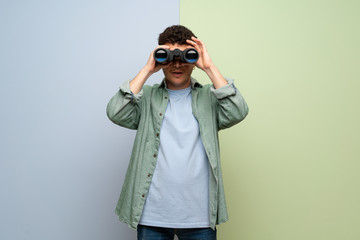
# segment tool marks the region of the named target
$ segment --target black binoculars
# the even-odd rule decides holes
[[[193,64],[194,63],[198,60],[199,56],[197,50],[193,48],[189,48],[182,51],[179,49],[175,49],[171,51],[171,50],[163,48],[157,48],[154,52],[154,58],[157,63],[164,64],[174,61],[174,58],[179,56],[180,62]]]

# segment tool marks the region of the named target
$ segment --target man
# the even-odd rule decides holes
[[[216,224],[220,224],[228,220],[221,172],[218,136],[218,130],[230,127],[244,119],[249,111],[247,105],[231,79],[225,79],[211,60],[203,42],[196,38],[190,30],[180,24],[166,28],[159,36],[159,48],[182,51],[189,48],[195,48],[200,56],[194,64],[185,63],[176,56],[172,61],[165,64],[156,63],[153,51],[144,68],[130,81],[126,81],[107,105],[107,114],[111,121],[121,126],[137,130],[131,158],[116,210],[119,219],[138,231],[138,239],[173,239],[175,233],[180,239],[216,239]],[[204,71],[211,80],[213,84],[202,85],[191,77],[192,71],[196,67]],[[150,86],[144,84],[149,77],[162,68],[165,77],[161,83]]]

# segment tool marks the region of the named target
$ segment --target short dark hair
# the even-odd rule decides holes
[[[192,36],[196,37],[193,32],[184,26],[180,25],[174,25],[169,27],[168,27],[159,35],[158,42],[159,45],[163,45],[168,43],[173,44],[177,44],[184,45],[189,44],[185,41],[188,39],[191,39]]]

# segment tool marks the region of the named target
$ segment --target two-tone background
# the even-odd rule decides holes
[[[238,1],[234,0],[216,1],[212,0],[94,1],[0,0],[0,122],[0,240],[135,239],[136,233],[118,220],[114,212],[128,163],[135,132],[114,125],[107,119],[105,111],[107,103],[123,81],[133,78],[146,62],[150,53],[156,46],[158,34],[168,26],[180,23],[190,28],[206,45],[214,62],[225,76],[235,78],[235,83],[246,99],[250,109],[249,116],[239,125],[220,132],[222,163],[230,221],[218,227],[219,240],[360,240],[360,94],[360,2],[353,0]],[[198,68],[194,74],[201,83],[210,83],[206,76]],[[157,73],[149,79],[149,84],[161,81],[162,73]]]

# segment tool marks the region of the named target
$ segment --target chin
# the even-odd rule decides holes
[[[190,86],[190,80],[182,79],[178,79],[166,78],[167,80],[167,85],[169,89],[177,89],[188,88],[186,87]]]

